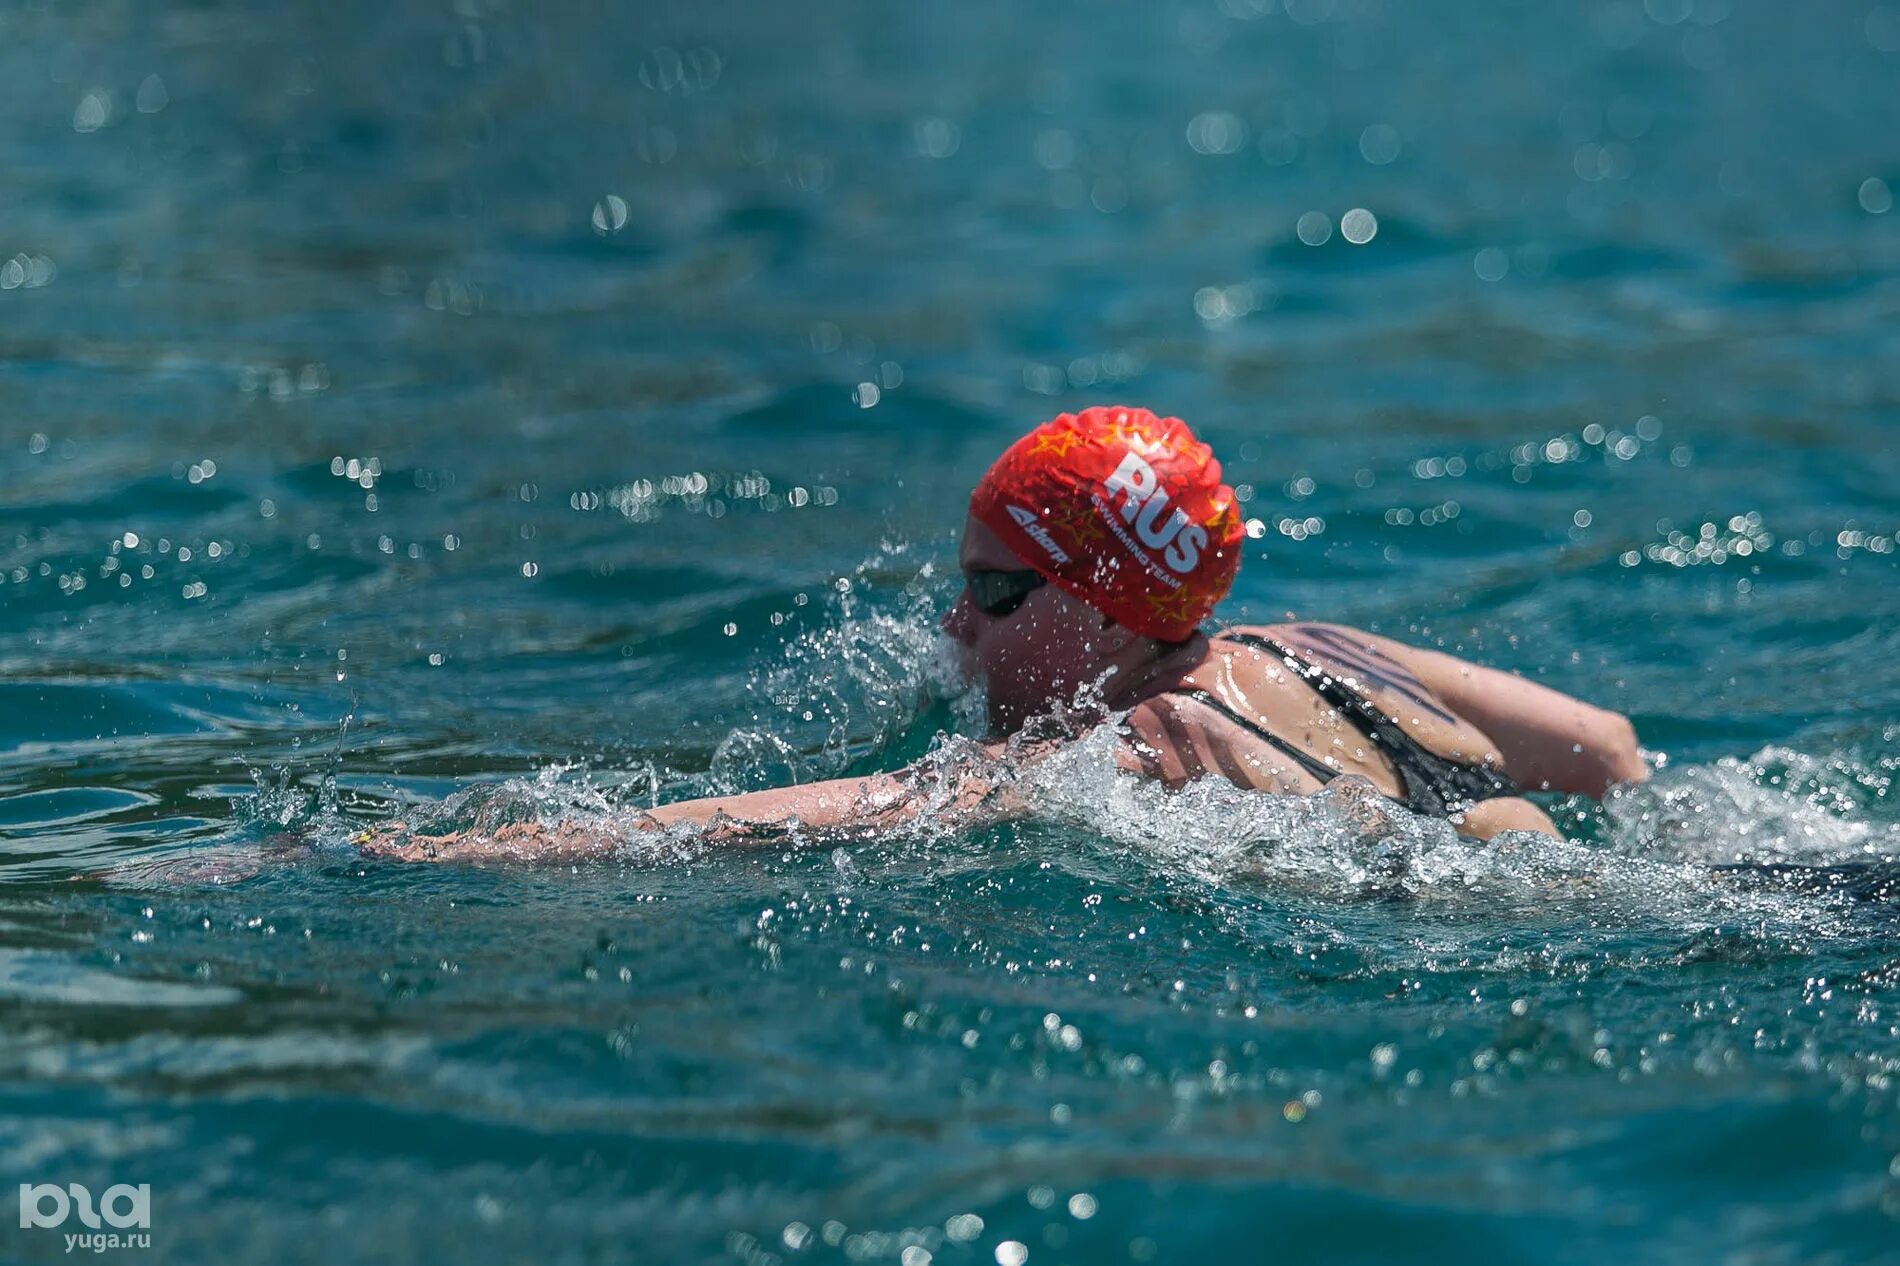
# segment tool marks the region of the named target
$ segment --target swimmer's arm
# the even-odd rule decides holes
[[[751,827],[770,832],[792,827],[816,831],[889,828],[927,816],[941,824],[961,828],[989,825],[1023,816],[1029,808],[1009,775],[1043,758],[1052,748],[1021,748],[997,742],[977,749],[974,754],[941,762],[928,759],[896,771],[733,795],[677,802],[655,808],[648,814],[660,826],[728,827],[739,832]]]
[[[649,809],[625,831],[568,821],[549,826],[537,823],[513,823],[490,832],[469,831],[438,835],[411,835],[396,824],[367,830],[352,840],[367,854],[407,861],[504,861],[569,863],[607,859],[637,831],[686,826],[704,829],[706,839],[722,844],[781,844],[788,829],[823,831],[888,828],[910,822],[926,812],[959,826],[983,825],[1021,815],[1024,805],[1011,787],[973,771],[949,777],[915,766],[897,772],[677,802]]]
[[[907,823],[928,810],[956,817],[1006,815],[1011,808],[1009,796],[991,796],[997,785],[979,774],[967,773],[945,783],[914,766],[892,773],[831,780],[741,794],[676,802],[649,810],[649,816],[662,828],[683,824],[700,827],[717,824],[777,830],[794,824],[803,829],[822,830],[888,827]]]
[[[621,841],[620,834],[602,826],[565,821],[550,826],[535,822],[509,823],[489,831],[477,830],[432,834],[412,832],[405,823],[399,820],[382,822],[350,837],[349,841],[366,856],[405,861],[511,861],[548,863],[593,861],[610,856]]]
[[[1400,663],[1449,708],[1481,730],[1497,744],[1507,774],[1523,788],[1578,793],[1600,798],[1613,784],[1646,782],[1650,771],[1640,755],[1633,726],[1625,715],[1589,704],[1509,672],[1474,664],[1442,652],[1409,646],[1387,638],[1352,630],[1352,636]]]
[[[1463,835],[1486,842],[1506,830],[1534,832],[1555,838],[1562,838],[1561,833],[1546,813],[1532,802],[1519,797],[1501,797],[1480,802],[1465,810],[1462,815],[1453,819],[1456,830]]]

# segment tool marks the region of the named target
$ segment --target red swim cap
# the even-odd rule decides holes
[[[1220,464],[1179,418],[1160,418],[1144,408],[1095,407],[1047,421],[1011,446],[984,476],[971,497],[970,512],[1035,571],[1128,628],[1165,641],[1185,640],[1228,592],[1238,567],[1243,532],[1233,490],[1222,483]]]

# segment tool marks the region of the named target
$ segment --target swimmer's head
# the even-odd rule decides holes
[[[1222,482],[1219,464],[1182,421],[1135,408],[1099,407],[1053,418],[1012,445],[984,476],[971,498],[960,563],[971,581],[944,623],[988,685],[993,724],[1007,730],[1135,654],[1141,639],[1174,644],[1189,639],[1229,589],[1237,569],[1243,533],[1233,491]]]

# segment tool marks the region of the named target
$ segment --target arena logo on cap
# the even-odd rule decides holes
[[[1104,492],[1111,498],[1117,493],[1124,494],[1119,510],[1123,520],[1134,527],[1136,538],[1145,546],[1163,551],[1162,560],[1175,574],[1185,576],[1195,568],[1200,559],[1200,551],[1209,543],[1205,529],[1191,523],[1185,511],[1177,507],[1168,515],[1169,493],[1162,488],[1155,469],[1135,451],[1128,450],[1117,468],[1105,481]]]
[[[1072,562],[1071,556],[1058,545],[1046,528],[1041,525],[1036,514],[1032,511],[1014,504],[1007,504],[1006,508],[1011,517],[1051,558],[1058,566]]]

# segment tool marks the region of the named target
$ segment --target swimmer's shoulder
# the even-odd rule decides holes
[[[1490,750],[1490,739],[1435,686],[1431,660],[1447,658],[1374,633],[1344,625],[1314,621],[1296,621],[1264,626],[1243,626],[1230,632],[1244,635],[1265,636],[1346,683],[1352,689],[1390,713],[1403,716],[1408,731],[1422,736],[1431,749]]]
[[[1239,731],[1228,715],[1216,710],[1199,691],[1181,692],[1169,691],[1142,700],[1124,715],[1120,728],[1124,740],[1119,759],[1124,766],[1175,791],[1207,775],[1217,775],[1240,788],[1272,792],[1308,792],[1319,785],[1257,739]]]
[[[1243,646],[1260,639],[1270,640],[1308,659],[1332,666],[1369,657],[1387,661],[1410,674],[1408,661],[1415,649],[1395,640],[1357,628],[1329,622],[1303,620],[1261,625],[1238,625],[1223,629],[1213,635],[1214,642],[1224,641]]]

